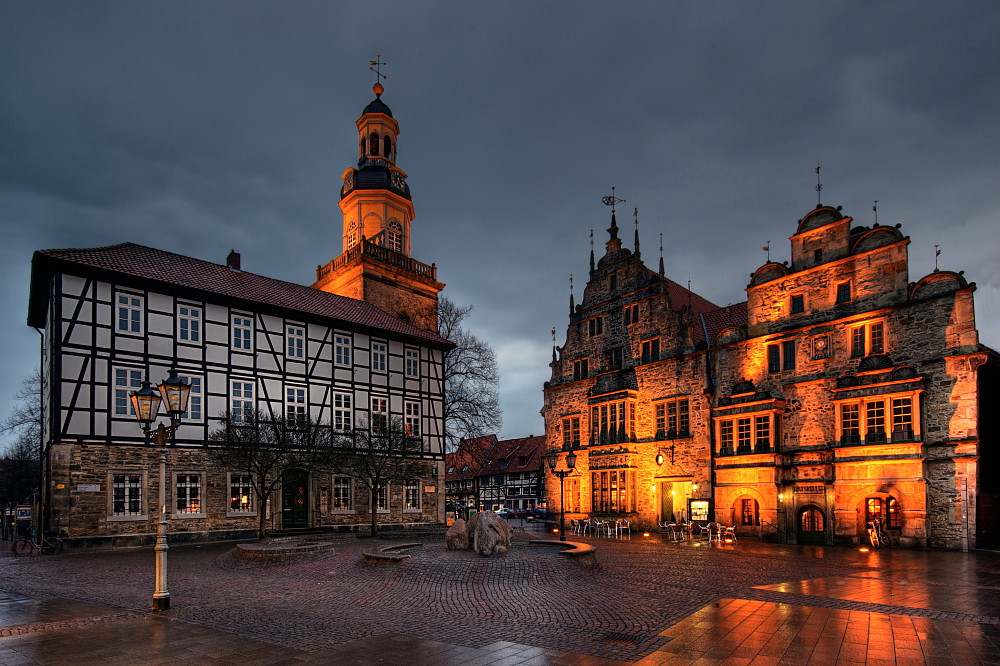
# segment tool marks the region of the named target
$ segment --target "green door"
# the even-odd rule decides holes
[[[282,489],[282,529],[308,527],[308,473],[300,470],[286,472],[283,478]]]

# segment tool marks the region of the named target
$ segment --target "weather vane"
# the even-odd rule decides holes
[[[624,203],[627,201],[625,199],[617,198],[615,195],[615,188],[616,187],[612,186],[612,195],[603,197],[602,200],[605,205],[612,206],[612,213],[615,214],[615,207],[617,203]]]
[[[377,54],[376,61],[369,61],[370,67],[370,71],[376,72],[376,83],[379,83],[380,79],[384,80],[388,77],[380,72],[380,67],[388,63],[380,60],[380,54]]]
[[[762,251],[765,251],[767,254],[767,262],[770,263],[769,250],[770,240],[768,240],[766,244],[762,247]]]
[[[940,245],[936,244],[934,245],[935,249],[935,272],[938,272],[938,258],[941,253]]]
[[[875,225],[878,226],[878,210],[877,205],[879,200],[874,200],[873,204],[873,210],[875,214]]]
[[[820,166],[819,163],[815,169],[815,173],[817,174],[817,183],[816,187],[817,195],[817,207],[821,206],[821,192],[823,188],[820,178]]]

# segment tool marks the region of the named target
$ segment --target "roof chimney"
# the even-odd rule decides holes
[[[228,268],[234,271],[240,271],[241,267],[240,254],[234,250],[232,250],[227,257],[226,264]]]

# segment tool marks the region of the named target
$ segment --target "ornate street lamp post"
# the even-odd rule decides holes
[[[167,513],[165,487],[166,465],[166,447],[167,439],[173,436],[180,424],[180,417],[185,411],[190,390],[190,386],[187,381],[177,376],[177,370],[171,367],[169,377],[157,386],[158,393],[151,387],[148,381],[144,381],[141,390],[131,393],[131,400],[136,416],[145,435],[149,438],[152,421],[156,419],[161,402],[165,403],[167,413],[170,418],[170,425],[165,427],[161,421],[152,434],[160,451],[159,480],[159,518],[155,548],[155,590],[153,596],[152,611],[168,611],[170,603],[169,593],[167,589]]]
[[[566,457],[566,470],[556,470],[556,466],[558,461],[558,452],[554,450],[548,455],[548,461],[550,469],[560,480],[560,540],[565,542],[564,523],[565,512],[564,497],[564,479],[574,472],[577,455],[571,451]]]

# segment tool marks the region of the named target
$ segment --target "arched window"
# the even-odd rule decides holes
[[[741,524],[746,526],[759,525],[759,506],[757,500],[750,498],[745,498],[741,500]]]
[[[391,155],[392,141],[390,137],[386,136],[383,141],[383,152],[385,157],[391,159]]]
[[[379,137],[377,133],[370,134],[370,148],[369,152],[370,156],[376,157],[380,154],[379,151]]]
[[[349,226],[347,234],[347,249],[352,249],[358,242],[358,231],[356,222],[352,221]]]
[[[866,499],[866,525],[870,521],[876,518],[884,520],[883,527],[887,529],[901,529],[902,525],[902,516],[901,507],[898,501],[892,497],[888,497],[884,499],[877,497],[870,497]]]
[[[402,254],[403,252],[403,238],[401,225],[397,221],[392,221],[389,226],[388,231],[388,248]]]
[[[814,507],[808,507],[802,511],[801,518],[801,531],[806,532],[824,532],[824,520],[822,512],[818,509]]]

